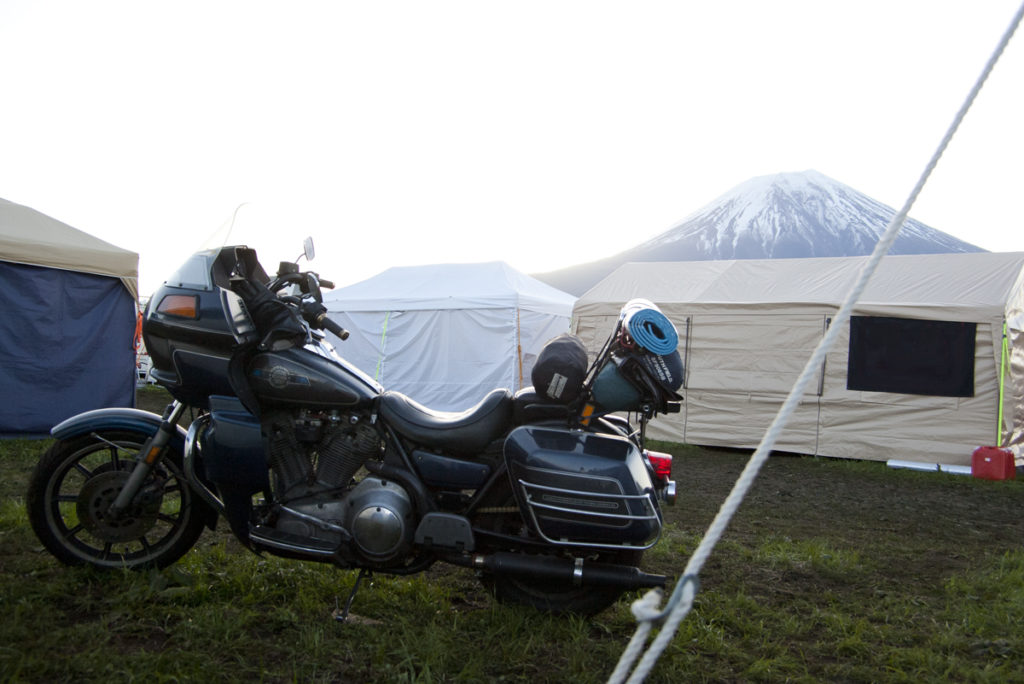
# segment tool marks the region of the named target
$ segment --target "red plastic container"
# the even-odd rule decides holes
[[[979,447],[972,453],[972,477],[993,480],[1015,479],[1015,467],[1014,456],[1010,450],[997,447]]]

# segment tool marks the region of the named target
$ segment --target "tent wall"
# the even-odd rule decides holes
[[[388,389],[398,391],[429,407],[444,410],[461,410],[471,406],[496,387],[513,387],[517,369],[511,361],[516,357],[516,323],[514,310],[491,309],[479,310],[446,309],[427,311],[332,312],[331,316],[351,333],[348,340],[333,342],[340,355]],[[478,343],[483,336],[487,344]]]
[[[136,317],[134,300],[119,278],[0,261],[0,385],[3,389],[4,401],[0,403],[0,435],[45,435],[53,425],[68,417],[89,409],[114,406],[134,406],[135,376],[135,353],[133,347]]]
[[[822,455],[873,460],[894,459],[953,465],[969,465],[972,451],[978,446],[996,444],[998,425],[998,369],[993,334],[1001,338],[1002,321],[978,322],[975,338],[974,389],[972,397],[950,397],[847,390],[846,365],[849,343],[849,327],[842,331],[826,363],[826,378],[821,404],[819,451]]]
[[[568,330],[574,297],[518,272],[500,261],[477,264],[442,264],[391,268],[374,277],[324,295],[329,315],[350,332],[349,340],[331,339],[339,354],[390,390],[398,391],[435,410],[460,411],[473,406],[495,388],[519,389],[530,384],[530,375],[536,356],[546,341]]]
[[[969,324],[974,326],[973,389],[969,396],[938,396],[847,389],[851,331],[848,322],[776,444],[778,450],[837,457],[967,465],[976,446],[1024,444],[1024,359],[1022,281],[1024,254],[978,254],[887,257],[854,315]],[[626,265],[607,278],[576,302],[573,326],[594,355],[615,323],[619,306],[635,296],[655,301],[677,327],[686,368],[683,411],[654,420],[649,431],[653,437],[704,445],[752,448],[758,444],[832,320],[863,261],[857,258]],[[1009,322],[1010,361],[1006,374],[1002,430],[998,422],[1003,319]]]
[[[816,455],[873,460],[895,459],[966,466],[975,447],[995,443],[997,427],[998,379],[992,323],[982,323],[977,327],[974,397],[942,397],[847,390],[849,327],[845,328],[778,439],[775,449]],[[670,314],[680,333],[680,351],[687,363],[683,409],[680,414],[660,417],[651,424],[650,435],[658,439],[711,446],[753,448],[758,445],[822,336],[831,315],[795,314],[714,314],[695,312],[688,315]],[[577,329],[592,340],[596,326],[611,330],[615,317],[601,317],[600,323],[576,318]],[[600,345],[587,344],[592,353]]]
[[[738,441],[756,444],[802,370],[803,365],[822,335],[825,315],[810,313],[783,315],[701,312],[683,318],[686,333],[684,353],[691,360],[687,380],[685,426],[688,439],[700,439],[703,443],[727,446]],[[816,448],[817,397],[818,383],[814,382],[799,406],[781,440],[780,448],[813,452]]]
[[[1004,443],[1015,447],[1018,451],[1018,457],[1024,446],[1024,268],[1007,296],[1004,328],[1006,352],[1004,361],[1002,352],[1003,340],[994,338],[994,348],[1003,369],[1003,379],[1005,386],[1003,395],[1002,431],[1007,437]]]
[[[1005,387],[1003,399],[1002,430],[1007,437],[1005,444],[1020,446],[1024,444],[1024,320],[1017,319],[1016,326],[1008,320],[1007,333],[1008,357],[1005,364],[1004,377]]]
[[[519,323],[516,344],[516,353],[519,360],[519,367],[515,372],[512,383],[507,386],[515,390],[532,385],[531,374],[539,354],[544,344],[549,340],[568,331],[570,322],[570,317],[567,310],[565,315],[556,316],[539,312],[520,309],[516,312]]]
[[[431,408],[454,411],[471,407],[493,389],[503,387],[516,391],[531,384],[530,375],[540,349],[546,341],[568,330],[569,317],[515,309],[444,309],[425,311],[407,311],[331,312],[331,317],[351,333],[347,340],[332,339],[332,343],[344,358],[388,389],[398,391]]]

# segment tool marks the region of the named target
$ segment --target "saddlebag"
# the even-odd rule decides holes
[[[649,548],[657,541],[661,528],[661,517],[650,476],[638,447],[625,438],[576,430],[556,429],[537,426],[524,426],[514,429],[505,441],[504,454],[518,505],[533,531],[552,544],[577,546],[627,548]]]

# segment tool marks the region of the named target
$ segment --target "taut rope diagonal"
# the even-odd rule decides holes
[[[1024,4],[1022,4],[950,126],[900,211],[894,216],[859,275],[855,284],[807,363],[767,431],[691,557],[664,610],[658,610],[661,592],[654,589],[633,604],[632,610],[639,623],[636,632],[624,651],[616,668],[609,678],[609,684],[618,684],[623,681],[643,648],[654,623],[663,623],[660,631],[629,678],[629,682],[642,682],[677,631],[679,624],[691,609],[697,591],[699,573],[754,481],[809,383],[851,315],[852,309],[859,299],[882,258],[889,250],[914,203],[1024,16]]]

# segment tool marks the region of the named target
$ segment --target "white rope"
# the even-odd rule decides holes
[[[722,535],[768,457],[778,437],[847,321],[883,256],[887,253],[906,219],[910,210],[966,114],[1024,16],[1024,4],[1022,4],[918,181],[900,211],[894,216],[859,275],[855,284],[820,342],[814,351],[783,404],[688,563],[670,598],[669,605],[663,612],[656,609],[662,593],[655,589],[633,604],[632,609],[640,624],[608,681],[612,684],[620,684],[636,660],[654,624],[663,620],[661,629],[630,678],[630,683],[643,681],[675,634],[679,624],[691,609],[696,593],[699,572]]]

